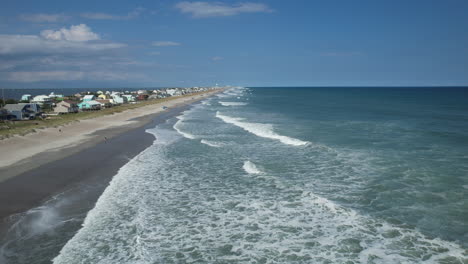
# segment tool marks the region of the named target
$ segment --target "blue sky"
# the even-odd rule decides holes
[[[468,85],[468,1],[462,0],[433,1],[429,0],[401,0],[337,1],[333,0],[209,1],[118,1],[29,1],[18,0],[2,3],[0,11],[0,87],[130,87],[197,86],[218,84],[252,86],[423,86],[428,85],[445,86]]]

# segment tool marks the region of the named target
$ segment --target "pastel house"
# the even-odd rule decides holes
[[[129,100],[125,97],[122,97],[118,94],[112,94],[112,96],[111,94],[112,98],[116,104],[122,104],[127,102]]]
[[[101,109],[101,104],[98,102],[94,100],[90,100],[86,101],[82,101],[82,102],[78,104],[79,109],[84,111],[89,110],[97,110]]]
[[[33,97],[29,94],[24,94],[23,96],[22,94],[21,101],[28,101],[28,103],[31,99]]]
[[[75,102],[67,100],[64,100],[60,102],[54,107],[54,112],[59,113],[74,113],[78,112],[79,109],[78,104],[75,103]]]
[[[91,101],[96,99],[94,95],[85,95],[82,100],[83,100],[83,102],[87,101]]]
[[[52,104],[52,101],[50,97],[46,95],[37,95],[39,96],[35,96],[31,101],[31,103],[34,103],[42,105],[51,104]]]
[[[127,102],[135,102],[136,100],[135,101],[135,96],[131,94],[125,94],[121,96],[127,98]]]

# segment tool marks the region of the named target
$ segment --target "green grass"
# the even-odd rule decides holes
[[[202,92],[176,97],[172,97],[161,99],[156,99],[144,101],[141,101],[135,104],[125,104],[96,111],[87,111],[83,112],[66,114],[55,116],[51,116],[50,119],[41,120],[41,119],[34,120],[16,121],[0,122],[0,140],[16,135],[24,135],[35,132],[39,129],[62,126],[74,122],[78,122],[81,120],[89,119],[121,112],[131,109],[139,108],[145,106],[173,100],[180,98],[197,96],[207,92]]]

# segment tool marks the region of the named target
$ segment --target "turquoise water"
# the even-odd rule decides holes
[[[206,100],[174,119],[147,131],[157,137],[154,144],[124,166],[115,177],[85,219],[83,226],[54,259],[54,263],[367,263],[468,263],[468,89],[459,88],[289,88],[236,88]]]

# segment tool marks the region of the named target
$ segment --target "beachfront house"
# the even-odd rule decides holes
[[[96,99],[98,100],[94,100],[100,103],[102,109],[103,108],[107,108],[112,107],[112,103],[111,100],[107,99]]]
[[[127,103],[128,98],[118,95],[120,94],[115,93],[114,92],[111,96],[115,104],[120,104]]]
[[[110,96],[107,94],[101,94],[97,96],[99,97],[95,99],[105,100],[110,99]]]
[[[96,99],[94,95],[85,95],[83,98],[83,102],[95,100]]]
[[[167,94],[170,96],[172,96],[176,95],[177,90],[174,88],[170,88],[172,89],[166,89],[165,93],[166,91],[166,95]]]
[[[83,111],[94,110],[100,110],[101,108],[101,104],[98,102],[94,100],[90,100],[86,101],[82,101],[82,102],[78,104],[79,109]]]
[[[54,99],[56,100],[61,99],[64,97],[62,94],[56,94],[53,92],[52,91],[49,95],[49,98]]]
[[[135,96],[131,94],[125,94],[121,96],[124,97],[127,99],[127,102],[135,102],[136,100],[135,101]]]
[[[70,113],[77,113],[79,110],[78,104],[75,102],[68,100],[64,100],[58,103],[57,104],[55,108],[54,106],[54,112],[57,113],[61,114]]]
[[[42,106],[46,105],[50,105],[52,104],[52,100],[49,96],[45,95],[37,95],[39,96],[35,96],[31,101],[31,103],[33,103],[38,104]]]
[[[33,103],[20,103],[16,104],[6,104],[3,109],[6,109],[10,115],[14,115],[16,120],[33,119],[41,113],[41,108],[39,104]]]
[[[28,94],[24,94],[23,96],[22,94],[21,101],[25,101],[29,102],[31,100],[32,96],[33,95]]]

